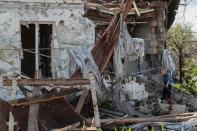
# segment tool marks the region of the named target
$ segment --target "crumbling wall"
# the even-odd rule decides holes
[[[138,22],[143,22],[139,24],[136,24],[132,29],[131,35],[135,38],[140,38],[144,39],[145,45],[145,55],[143,65],[141,71],[145,70],[154,69],[162,66],[162,53],[165,45],[166,33],[166,20],[165,16],[166,16],[165,11],[167,8],[166,2],[162,1],[154,1],[153,7],[155,11],[149,14],[149,16],[143,18],[138,20]],[[135,57],[134,59],[131,55],[131,57],[127,59],[130,60],[126,63],[125,64],[124,69],[125,67],[125,73],[133,74],[140,72],[139,68],[138,67],[138,62]]]
[[[160,48],[158,47],[158,43],[159,43],[154,32],[152,32],[154,29],[155,28],[151,26],[151,23],[155,23],[157,21],[150,19],[145,19],[149,22],[146,24],[140,25],[136,25],[133,32],[133,36],[136,37],[143,38],[145,42],[145,58],[143,68],[146,69],[150,69],[158,67],[160,67],[162,62],[161,59],[162,47]],[[163,46],[162,44],[161,46]]]
[[[145,54],[144,67],[142,68],[149,70],[147,69],[152,69],[157,68],[162,66],[162,53],[165,45],[166,35],[166,16],[165,12],[167,8],[167,3],[163,1],[154,1],[151,3],[155,3],[153,9],[154,7],[155,11],[153,15],[149,18],[146,18],[140,21],[144,22],[148,22],[147,23],[141,24],[136,25],[134,28],[132,33],[133,37],[143,38],[145,42]]]
[[[69,63],[69,54],[66,48],[67,47],[83,45],[89,45],[94,44],[95,40],[95,28],[93,23],[88,19],[83,17],[84,11],[83,4],[67,4],[45,3],[30,3],[8,2],[0,2],[0,20],[1,18],[0,25],[0,48],[4,48],[13,49],[10,45],[11,45],[20,49],[21,48],[21,44],[20,23],[26,21],[31,22],[54,22],[53,27],[53,39],[51,44],[52,50],[52,71],[54,77],[65,77],[64,73],[66,68]],[[3,72],[7,72],[11,70],[17,71],[13,67],[8,64],[8,62],[15,67],[20,70],[20,63],[22,56],[21,51],[11,50],[13,51],[7,50],[1,50],[0,57],[2,61],[2,58],[8,61],[6,62],[1,62],[0,67]],[[64,23],[62,26],[60,23],[60,21]]]
[[[51,53],[52,62],[51,62],[53,78],[68,78],[68,73],[70,68],[68,68],[70,61],[70,53],[68,48],[71,47],[82,46],[87,48],[91,46],[95,43],[95,28],[93,23],[87,18],[83,17],[84,11],[84,4],[68,4],[64,3],[60,4],[56,3],[31,3],[9,2],[0,2],[0,48],[0,75],[5,74],[9,72],[20,72],[21,68],[21,61],[23,57],[22,49],[21,36],[20,27],[21,29],[21,22],[24,24],[28,22],[27,27],[29,23],[41,22],[42,24],[46,22],[53,23],[52,36],[51,50],[52,54]],[[0,87],[1,97],[7,100],[11,98],[11,94],[9,90],[1,88]]]

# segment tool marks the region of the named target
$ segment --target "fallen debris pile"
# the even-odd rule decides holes
[[[131,100],[127,99],[119,102],[115,101],[106,102],[103,106],[105,110],[110,107],[111,111],[106,111],[106,113],[103,117],[101,114],[101,119],[102,127],[107,129],[122,128],[128,129],[129,128],[139,130],[145,129],[150,127],[155,129],[162,130],[161,127],[166,130],[168,131],[176,129],[196,130],[197,129],[196,124],[194,121],[197,121],[196,112],[186,113],[188,110],[192,108],[194,112],[195,111],[192,105],[195,105],[195,101],[194,103],[191,102],[193,102],[195,98],[191,99],[193,97],[183,92],[178,91],[174,89],[173,94],[182,96],[182,98],[178,97],[181,99],[174,98],[173,110],[170,112],[168,110],[168,104],[164,100],[162,104],[161,99],[161,95],[159,90],[163,90],[162,89],[161,87],[151,87],[154,89],[150,89],[150,85],[147,85],[149,89],[149,95],[147,99],[144,99],[140,101],[138,100]],[[110,115],[108,117],[108,114],[113,114],[112,116]],[[113,115],[114,110],[116,110],[116,111]],[[169,114],[170,113],[170,115],[166,115],[164,114]],[[128,118],[125,118],[125,114],[126,116]],[[189,122],[193,121],[192,123],[192,124]],[[185,102],[190,102],[188,103],[190,104],[186,103]],[[180,104],[180,100],[182,101]],[[101,109],[101,113],[103,112]],[[158,84],[153,84],[156,85]],[[175,94],[178,93],[180,94]]]

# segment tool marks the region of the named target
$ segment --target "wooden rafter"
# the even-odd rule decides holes
[[[94,47],[91,52],[95,61],[95,62],[97,65],[101,74],[104,72],[112,56],[114,49],[116,46],[118,41],[120,29],[120,24],[124,22],[127,17],[128,13],[131,9],[133,5],[132,4],[133,0],[122,0],[118,11],[116,12],[107,28],[105,30],[101,37],[96,43]],[[73,73],[72,78],[81,78],[82,76],[81,72],[80,74],[80,69],[77,70],[77,71]],[[122,14],[122,18],[120,17]]]
[[[103,34],[101,38],[98,42],[93,49],[92,52],[94,59],[97,64],[99,68],[101,73],[103,73],[108,64],[111,57],[112,57],[113,51],[117,43],[119,36],[120,29],[120,25],[126,18],[128,14],[128,13],[132,7],[132,0],[123,0],[121,4],[120,5],[119,11],[115,14],[111,21],[109,25]],[[122,13],[122,17],[121,19],[121,15]]]
[[[52,80],[48,79],[18,79],[17,81],[17,85],[20,86],[42,86],[46,85],[61,86],[69,86],[84,85],[88,85],[90,84],[89,80],[85,79],[67,79],[65,80],[61,79],[63,80],[59,79],[50,79]],[[8,80],[4,79],[2,83],[5,86],[12,86],[12,80]]]
[[[74,93],[81,90],[77,88],[70,88],[72,89],[67,89],[62,91],[50,93],[45,94],[41,95],[38,95],[31,97],[18,99],[9,101],[9,102],[12,107],[23,106],[33,104],[44,102],[53,101],[51,100],[59,99],[66,96],[67,95],[72,94],[70,93]]]

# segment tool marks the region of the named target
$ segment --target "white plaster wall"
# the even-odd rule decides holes
[[[52,49],[52,66],[54,77],[64,77],[64,73],[69,62],[69,56],[67,51],[65,47],[84,45],[89,45],[94,44],[95,40],[95,28],[93,23],[88,19],[83,17],[84,11],[84,4],[72,4],[40,3],[30,3],[8,2],[0,2],[0,48],[12,48],[6,43],[8,43],[18,48],[21,48],[20,25],[20,21],[25,21],[54,22],[53,29],[53,39],[51,47],[56,48],[65,48],[63,49]],[[20,70],[20,55],[19,51],[0,50],[0,59],[3,58],[9,61],[13,65]],[[11,70],[11,67],[14,71],[13,67],[6,63],[1,61],[0,64],[0,71],[6,72]],[[59,26],[59,21],[64,20],[64,27]],[[59,59],[65,60],[63,61]]]

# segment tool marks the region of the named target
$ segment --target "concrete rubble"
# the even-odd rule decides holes
[[[162,82],[160,72],[161,67],[168,69],[175,70],[175,66],[169,50],[164,49],[166,36],[166,32],[172,24],[175,16],[174,11],[180,0],[147,1],[143,0],[139,1],[126,0],[120,1],[107,1],[92,0],[88,1],[72,0],[51,0],[47,2],[44,0],[24,0],[14,1],[10,0],[0,1],[0,77],[0,130],[5,131],[53,131],[76,130],[118,130],[131,129],[137,131],[152,129],[164,131],[165,130],[196,130],[197,108],[196,97],[192,96],[180,91],[173,89],[172,93],[173,97],[173,110],[169,113],[167,101],[161,101]]]

